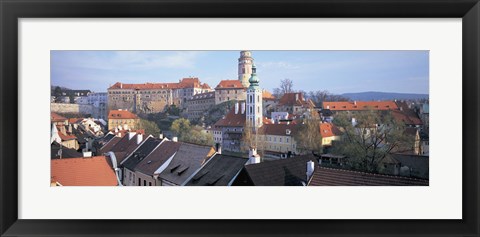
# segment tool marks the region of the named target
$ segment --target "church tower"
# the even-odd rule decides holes
[[[259,78],[257,77],[255,64],[252,67],[252,72],[251,76],[249,80],[249,86],[247,90],[246,107],[246,121],[252,126],[255,132],[263,123],[263,109],[262,102],[263,104],[262,94],[262,90],[259,86]]]
[[[240,53],[240,57],[238,60],[238,78],[241,82],[244,87],[248,87],[249,86],[249,82],[248,81],[251,76],[252,72],[252,68],[253,60],[252,55],[250,51],[241,51]]]

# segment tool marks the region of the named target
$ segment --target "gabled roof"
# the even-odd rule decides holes
[[[66,122],[64,121],[68,119],[56,113],[52,112],[51,113],[51,122]]]
[[[204,146],[186,143],[182,143],[178,151],[175,155],[171,162],[168,166],[159,176],[159,178],[166,180],[177,185],[181,185],[213,155],[215,151],[214,151],[213,147],[208,146]]]
[[[51,159],[59,159],[60,157],[60,153],[59,151],[61,147],[61,158],[72,158],[81,157],[84,155],[74,149],[69,148],[62,146],[58,143],[54,141],[51,145]]]
[[[313,155],[304,155],[289,158],[263,162],[256,164],[252,164],[246,165],[244,170],[249,178],[249,181],[243,182],[246,181],[237,178],[233,185],[243,185],[266,186],[301,186],[308,183],[306,174],[308,161],[313,161],[317,165],[318,163],[316,159]]]
[[[407,109],[400,110],[396,110],[392,111],[392,115],[396,121],[397,120],[398,122],[402,122],[406,124],[407,125],[422,125],[423,123],[416,113],[412,110],[407,108]]]
[[[117,179],[113,169],[109,165],[105,156],[95,156],[97,157],[81,158],[59,159],[51,160],[51,182],[57,182],[64,186],[114,186],[118,185]]]
[[[397,176],[393,176],[369,173],[347,170],[322,167],[317,166],[315,170],[311,180],[308,186],[428,186],[429,184],[428,180],[415,179]]]
[[[278,104],[280,105],[278,106],[308,106],[312,103],[307,101],[304,98],[303,93],[296,92],[294,93],[285,93],[280,99]]]
[[[235,106],[232,107],[225,117],[217,121],[214,126],[217,127],[244,127],[246,120],[246,116],[245,112],[247,111],[242,111],[241,105],[239,103],[239,108],[238,113],[235,113]]]
[[[108,115],[108,119],[138,119],[137,115],[136,115],[133,113],[126,110],[110,110]]]
[[[129,135],[127,134],[116,144],[112,147],[110,151],[114,152],[116,156],[118,165],[130,154],[140,145],[138,143],[137,145],[137,140],[138,134],[134,135],[131,139],[129,139]]]
[[[328,109],[332,111],[349,111],[370,110],[397,110],[398,108],[395,102],[393,101],[368,101],[340,102],[325,102],[327,101],[323,102],[323,107],[324,109]]]
[[[142,160],[136,165],[135,170],[144,174],[153,176],[156,170],[157,170],[171,157],[180,149],[181,143],[177,142],[169,141],[164,141],[149,155],[144,159]]]
[[[265,90],[262,91],[262,96],[263,100],[274,100],[275,98],[269,91]]]
[[[111,139],[102,147],[100,149],[98,153],[98,154],[102,154],[102,155],[112,150],[112,148],[123,138],[119,137],[116,136]]]
[[[241,81],[237,80],[222,80],[216,87],[215,89],[243,89],[246,88],[242,85]]]
[[[330,123],[321,123],[320,126],[321,137],[323,138],[326,137],[338,136],[342,135],[342,133],[334,124]]]
[[[293,135],[297,133],[299,127],[297,124],[291,123],[290,124],[284,123],[276,123],[274,124],[264,124],[260,129],[260,133],[265,135],[286,136],[295,136]]]
[[[221,154],[217,154],[208,161],[193,177],[190,181],[187,182],[186,186],[227,186],[237,174],[241,171],[248,159],[240,157],[229,156]]]
[[[133,171],[135,168],[137,164],[138,164],[152,152],[161,142],[161,140],[152,137],[148,137],[127,159],[123,164],[123,167]]]

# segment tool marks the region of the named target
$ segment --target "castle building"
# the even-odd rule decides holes
[[[222,80],[215,88],[215,104],[220,104],[229,101],[233,100],[236,101],[245,100],[246,94],[246,89],[240,81],[236,80]]]
[[[252,67],[252,72],[251,76],[249,80],[249,86],[247,90],[246,111],[246,121],[252,126],[255,132],[263,123],[263,92],[259,85],[259,79],[256,74],[256,68],[254,64]]]
[[[175,105],[180,108],[184,108],[188,99],[197,94],[212,91],[212,89],[207,84],[203,83],[202,84],[198,78],[184,78],[177,83],[154,83],[132,84],[127,84],[119,82],[108,88],[108,110],[114,110],[121,109],[131,111],[135,113],[155,113],[162,112],[166,106]]]
[[[253,60],[252,55],[250,51],[241,51],[240,53],[240,57],[238,60],[238,80],[241,81],[242,85],[247,88],[248,86],[249,88],[249,78],[251,77],[252,71]]]

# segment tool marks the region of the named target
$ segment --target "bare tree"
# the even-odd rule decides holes
[[[331,93],[326,90],[320,91],[311,91],[306,94],[307,96],[307,98],[311,99],[315,104],[316,106],[321,107],[323,102],[326,101],[348,101],[349,99],[340,95],[334,94]]]
[[[381,169],[380,164],[395,150],[410,146],[413,142],[412,138],[405,133],[405,125],[397,121],[388,113],[382,113],[378,111],[360,111],[352,115],[348,115],[344,113],[336,115],[333,123],[344,131],[344,140],[335,145],[333,153],[349,156],[349,163],[352,168],[363,171],[378,173]]]
[[[276,88],[274,88],[273,93],[276,98],[278,98],[282,97],[285,93],[290,93],[294,92],[293,87],[293,81],[287,78],[288,79],[281,80],[280,85],[280,87]]]

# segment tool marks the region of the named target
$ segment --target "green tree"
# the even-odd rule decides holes
[[[313,152],[319,154],[321,154],[323,150],[322,145],[322,139],[320,131],[320,125],[321,121],[318,112],[311,105],[308,115],[304,118],[302,122],[299,126],[298,130],[294,136],[297,144],[297,149],[301,152]]]
[[[186,136],[190,131],[191,129],[191,125],[189,120],[184,118],[180,118],[175,120],[174,120],[172,124],[170,129],[174,134],[180,138],[182,138]]]
[[[149,134],[153,136],[158,137],[161,131],[158,126],[155,122],[144,119],[140,119],[139,122],[138,127],[139,129],[143,129],[147,135]]]
[[[207,126],[213,125],[214,124],[224,116],[225,116],[232,107],[238,101],[228,101],[217,105],[208,110],[207,114],[205,115],[203,119],[203,123]]]
[[[390,154],[396,150],[411,146],[413,143],[413,138],[405,133],[405,125],[393,118],[389,112],[371,111],[361,111],[351,114],[343,113],[336,116],[333,123],[344,131],[344,139],[334,146],[333,153],[347,156],[349,165],[354,169],[369,172],[377,173],[381,171],[381,164]]]
[[[193,126],[188,133],[189,134],[185,134],[179,139],[182,141],[203,145],[208,145],[210,146],[214,144],[213,137],[212,135],[205,132],[202,127],[198,126]]]

